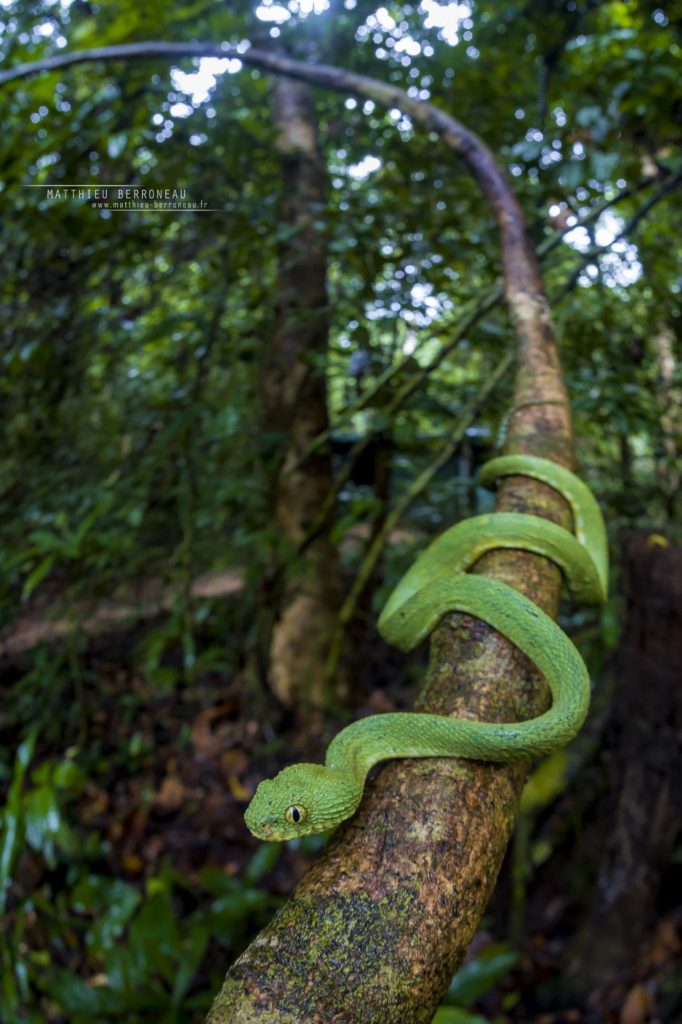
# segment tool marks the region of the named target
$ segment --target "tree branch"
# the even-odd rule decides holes
[[[465,333],[481,316],[499,302],[504,294],[502,285],[497,283],[480,294],[473,308],[470,301],[465,305],[473,315],[466,314],[467,318],[462,327],[460,312],[454,326],[451,318],[442,325],[432,325],[431,331],[444,333],[456,326],[456,334],[424,368],[428,372],[425,377],[421,367],[409,377],[407,384],[414,382],[414,386],[407,387],[401,402],[412,395],[428,378],[432,369],[436,368],[461,340]],[[300,457],[301,464],[330,440],[334,432],[354,415],[368,406],[385,385],[415,357],[411,354],[388,366],[358,398],[339,412],[336,416],[334,424],[314,438]],[[535,250],[541,264],[547,256],[559,246],[567,234],[595,222],[603,213],[623,200],[650,186],[654,179],[649,177],[632,186],[625,187],[610,198],[590,209],[587,214],[570,225],[554,232],[541,242]],[[613,244],[614,239],[605,249]]]
[[[554,303],[559,302],[574,288],[586,266],[612,249],[616,242],[633,234],[639,224],[655,205],[670,194],[682,184],[682,164],[674,169],[664,178],[660,188],[644,203],[637,210],[624,224],[616,236],[606,243],[592,246],[587,252],[583,253],[580,262],[574,269],[562,288],[553,298]]]

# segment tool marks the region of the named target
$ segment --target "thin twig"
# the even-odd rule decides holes
[[[553,302],[561,301],[575,286],[585,267],[613,248],[616,242],[631,235],[636,229],[642,220],[654,206],[677,188],[682,182],[682,164],[672,171],[664,180],[661,186],[633,215],[623,226],[616,236],[607,243],[591,247],[587,252],[583,253],[580,263],[573,271],[560,291],[553,296]]]
[[[355,401],[337,414],[335,423],[314,438],[299,458],[298,467],[329,441],[334,432],[354,415],[366,408],[387,383],[408,364],[413,357],[412,353],[388,367],[367,390],[362,393]],[[593,223],[606,211],[625,199],[650,186],[654,179],[648,178],[617,192],[614,196],[590,210],[583,218],[579,218],[572,224],[553,233],[539,244],[536,251],[541,262],[561,244],[567,234]],[[487,312],[502,299],[504,294],[502,283],[498,281],[478,298],[478,304],[483,303],[483,312]],[[428,373],[448,355],[462,338],[462,333],[458,330],[456,335],[427,366]],[[430,327],[433,333],[443,333],[452,329],[452,322]],[[414,391],[426,380],[421,369],[408,379],[418,378]],[[477,300],[470,300],[466,308],[471,309],[471,304]],[[476,321],[469,321],[469,327]]]

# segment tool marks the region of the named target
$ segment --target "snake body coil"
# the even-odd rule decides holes
[[[343,729],[329,745],[324,765],[298,764],[284,769],[274,779],[261,781],[244,817],[253,834],[265,840],[283,840],[330,829],[354,813],[362,797],[366,775],[375,763],[391,758],[456,757],[500,761],[544,755],[568,742],[578,732],[588,710],[590,685],[586,667],[571,641],[551,618],[527,598],[505,583],[466,572],[485,552],[497,548],[517,548],[544,555],[560,567],[576,602],[599,605],[606,597],[608,570],[606,535],[599,507],[589,489],[571,472],[546,459],[520,455],[499,457],[487,463],[480,475],[481,484],[492,486],[501,475],[526,475],[542,481],[560,492],[572,508],[575,535],[538,516],[516,513],[494,513],[466,519],[445,532],[424,551],[395,588],[381,614],[378,627],[384,639],[403,650],[409,650],[425,639],[445,613],[457,610],[481,618],[520,648],[544,675],[552,693],[552,707],[541,716],[519,723],[489,723],[421,713],[389,713],[364,718]]]

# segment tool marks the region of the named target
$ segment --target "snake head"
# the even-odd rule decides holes
[[[325,766],[313,764],[298,764],[283,769],[274,779],[261,781],[245,813],[245,821],[250,831],[259,839],[271,841],[282,841],[329,830],[354,812],[361,798],[362,790],[344,775]]]

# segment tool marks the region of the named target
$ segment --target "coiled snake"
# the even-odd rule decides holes
[[[500,476],[525,475],[542,481],[561,493],[572,509],[575,535],[541,517],[517,513],[494,513],[466,519],[443,533],[418,558],[390,595],[378,621],[382,637],[402,650],[410,650],[428,636],[444,613],[457,610],[481,618],[520,648],[545,676],[552,694],[552,706],[546,713],[525,722],[491,723],[420,713],[387,713],[364,718],[343,729],[329,745],[324,765],[298,764],[285,768],[274,779],[261,782],[244,816],[251,833],[264,840],[283,840],[331,829],[354,813],[361,799],[367,772],[378,762],[392,758],[455,757],[500,761],[544,755],[567,743],[581,727],[588,709],[590,685],[586,667],[571,641],[548,615],[516,590],[500,581],[466,573],[485,552],[497,548],[518,548],[544,555],[560,567],[576,602],[596,605],[607,599],[608,559],[605,529],[599,507],[587,486],[568,470],[549,460],[516,454],[494,459],[485,465],[480,475],[481,484],[491,487]]]

